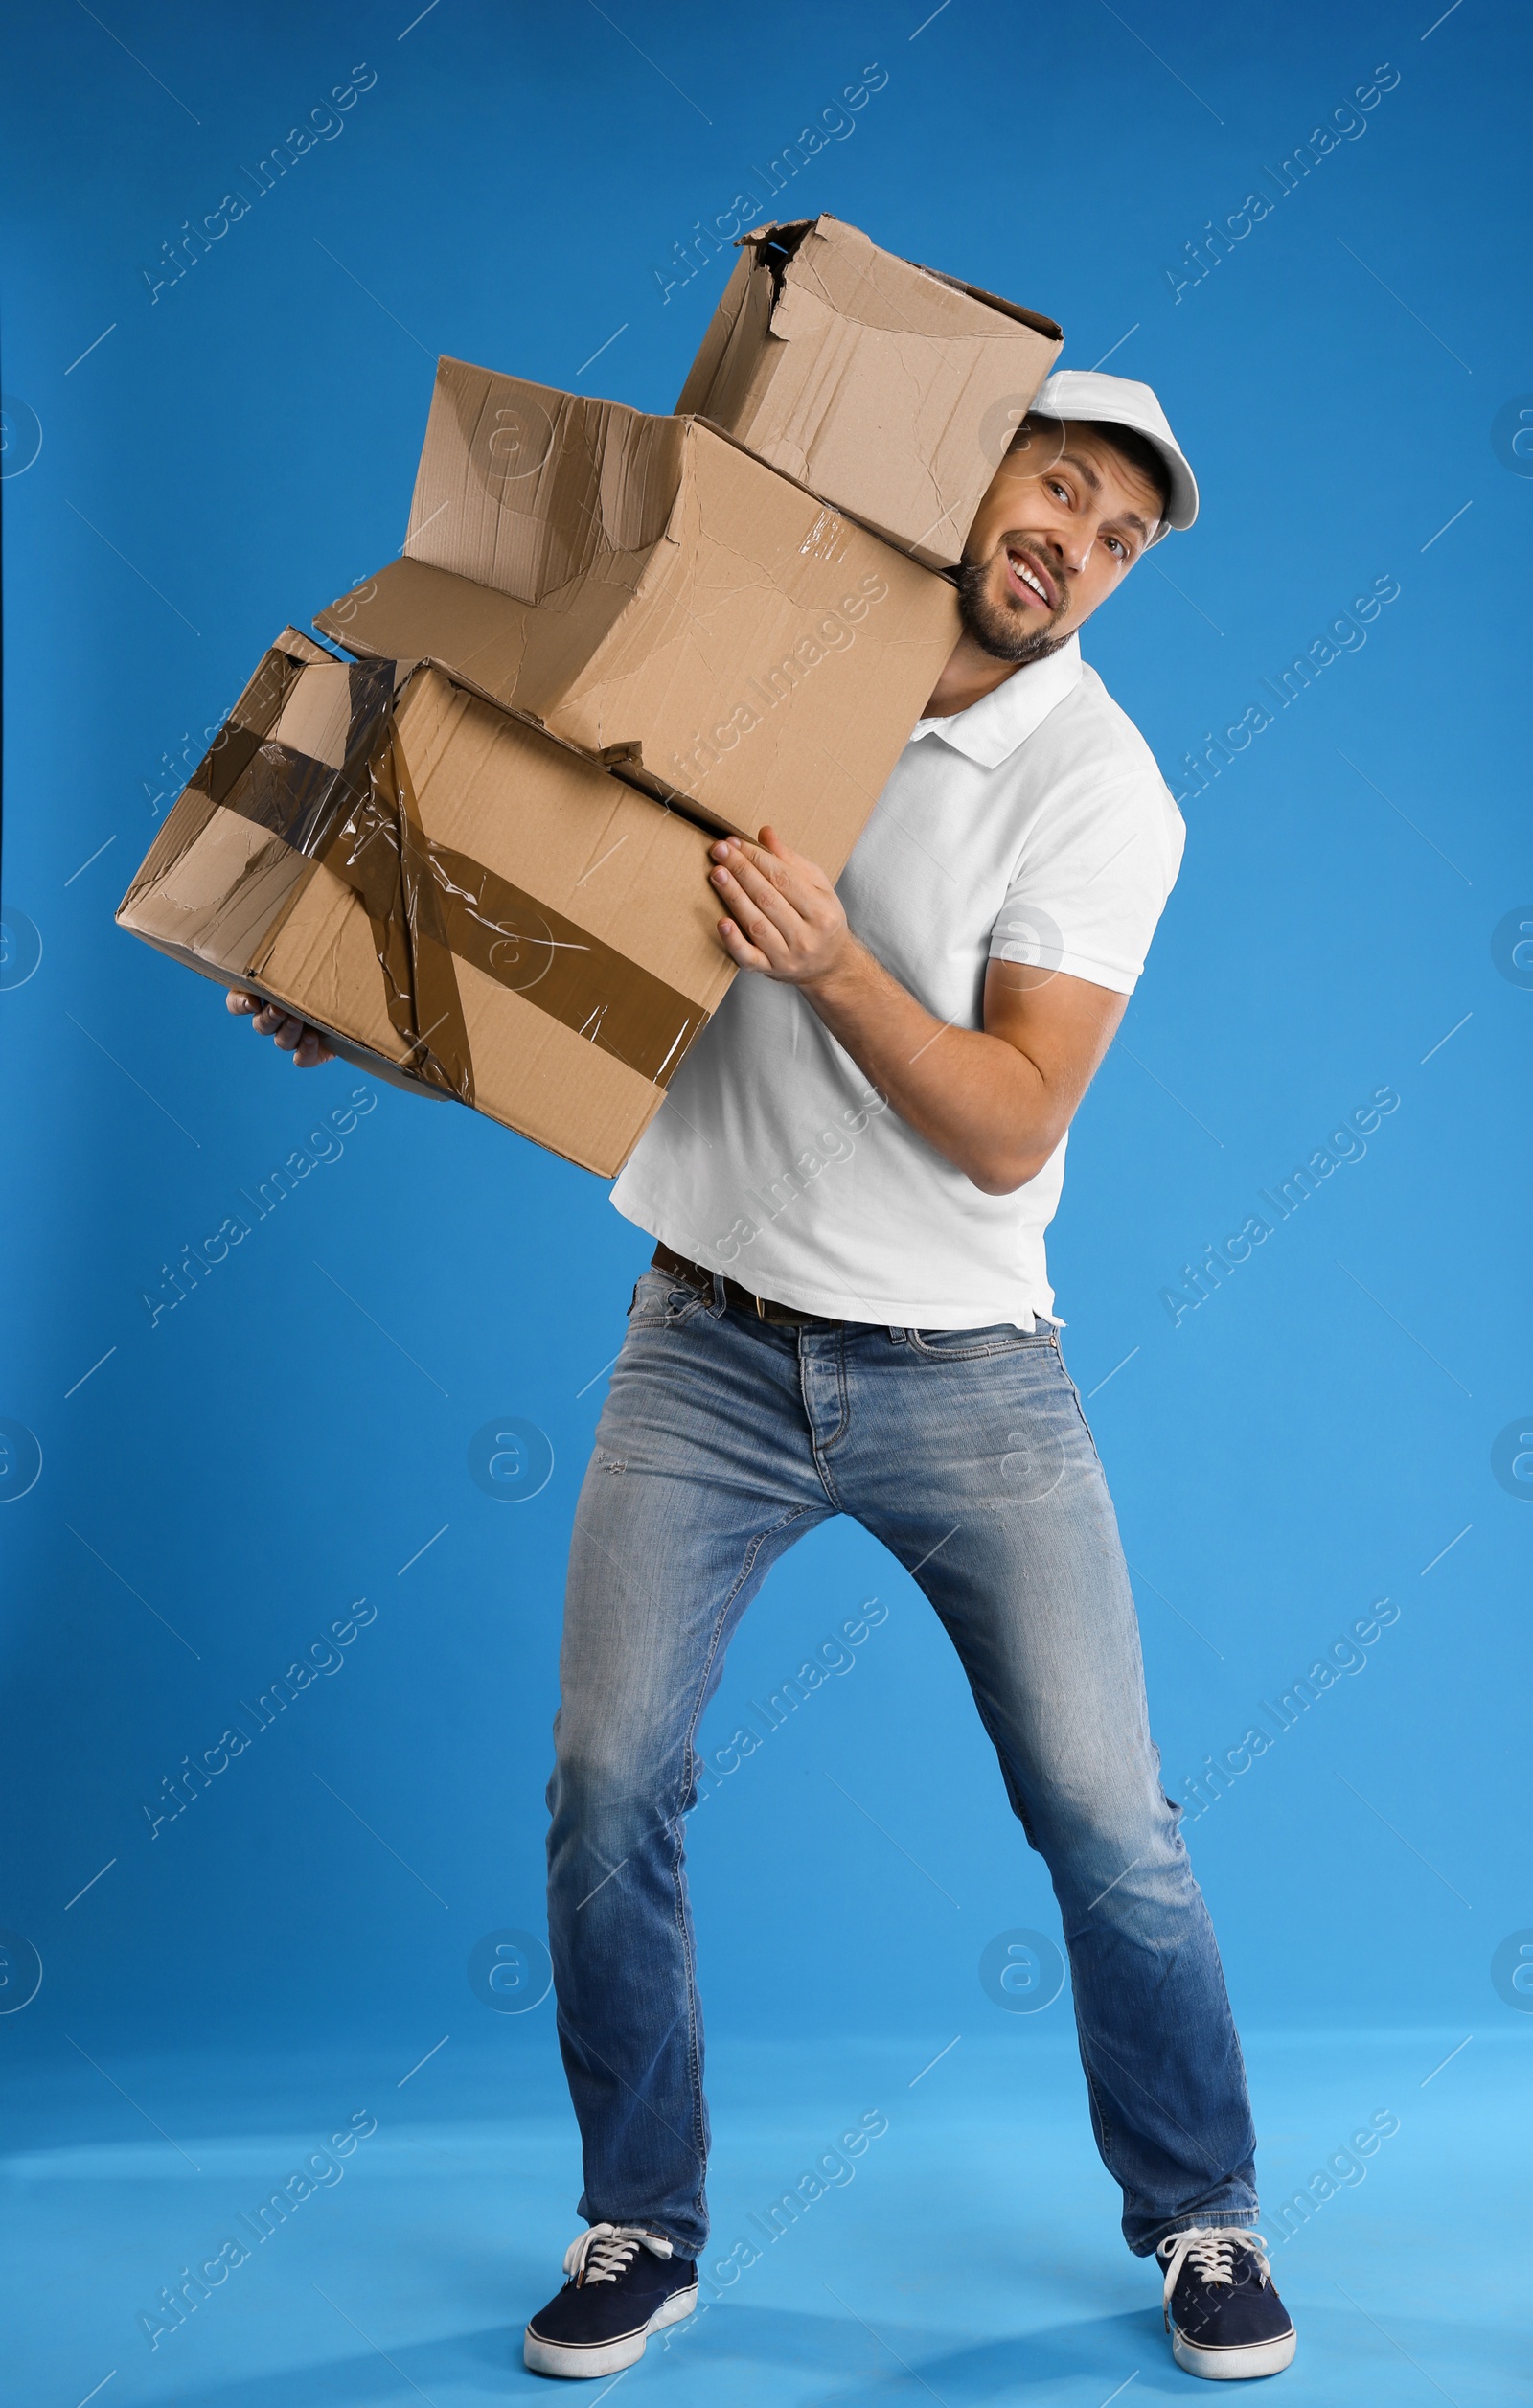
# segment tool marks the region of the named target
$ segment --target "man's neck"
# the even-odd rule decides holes
[[[986,651],[966,632],[962,633],[940,675],[923,714],[926,719],[956,715],[988,696],[1022,668],[1032,665],[1029,661],[1020,662],[999,659]]]

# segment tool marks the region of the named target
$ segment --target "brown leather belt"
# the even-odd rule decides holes
[[[721,1278],[725,1303],[735,1310],[772,1324],[788,1326],[807,1325],[833,1328],[845,1327],[845,1322],[761,1297],[727,1277]],[[663,1242],[656,1245],[652,1266],[714,1299],[717,1275],[699,1265],[672,1251]]]

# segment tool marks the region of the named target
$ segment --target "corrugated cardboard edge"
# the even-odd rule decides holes
[[[250,974],[221,968],[192,951],[142,930],[124,915],[125,905],[116,915],[116,924],[141,942],[227,991],[252,993],[286,1012],[304,1017],[304,1009]],[[400,1089],[446,1102],[457,1102],[455,1098],[408,1075],[386,1057],[326,1025],[309,1020],[307,1024],[317,1026],[326,1043],[340,1059]],[[270,933],[275,934],[281,915],[275,915]]]
[[[746,236],[737,247],[740,251],[675,402],[674,416],[707,416],[701,405],[713,390],[744,313],[754,293],[764,333],[769,318],[769,285],[764,289],[754,254],[741,246],[751,239]]]
[[[877,521],[830,497],[774,462],[766,461],[729,429],[700,414],[695,414],[693,422],[755,461],[817,502],[821,508],[835,513],[925,573],[950,585],[956,585],[959,564],[925,552],[920,545],[910,543]]]
[[[843,229],[869,241],[874,249],[901,264],[962,293],[1062,347],[1064,339],[1063,328],[1053,319],[959,277],[892,252],[887,252],[861,229],[827,211],[812,218],[766,223],[737,237],[735,247],[744,252],[747,246],[762,245],[774,236],[796,235],[800,241],[792,246],[795,252],[807,234],[828,226]],[[738,265],[724,290],[726,299],[740,271]],[[733,315],[738,316],[740,305],[737,301]]]

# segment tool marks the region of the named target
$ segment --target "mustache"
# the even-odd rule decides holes
[[[1035,566],[1042,568],[1060,597],[1054,615],[1060,616],[1069,608],[1071,574],[1046,548],[1040,540],[1024,532],[1019,530],[1006,532],[998,539],[991,557],[991,563],[1012,552],[1019,554]]]

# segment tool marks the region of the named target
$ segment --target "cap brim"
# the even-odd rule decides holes
[[[1143,439],[1151,443],[1164,465],[1169,486],[1165,514],[1151,542],[1158,542],[1169,533],[1187,531],[1195,522],[1199,513],[1200,497],[1196,481],[1183,456],[1144,429],[1138,429]]]

